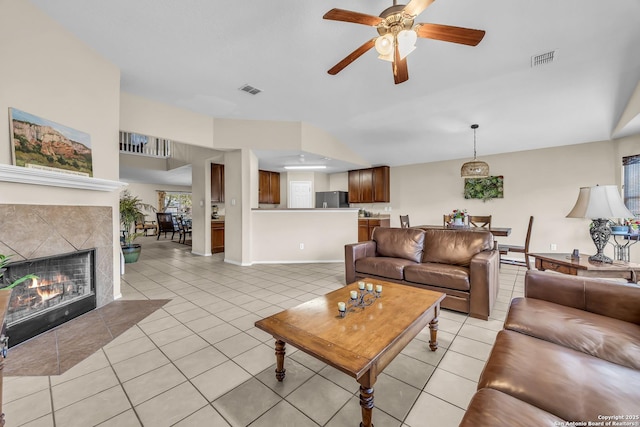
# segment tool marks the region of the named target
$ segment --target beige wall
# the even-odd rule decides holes
[[[301,123],[301,150],[332,158],[368,167],[371,166],[363,158],[356,154],[345,145],[323,130],[307,123]]]
[[[6,119],[8,107],[13,107],[88,133],[91,137],[94,177],[118,181],[118,148],[120,76],[117,68],[79,41],[27,1],[0,0],[0,56],[3,60],[3,65],[0,69],[0,108]],[[0,192],[3,203],[13,204],[109,206],[113,209],[113,264],[118,272],[119,258],[119,222],[116,208],[118,201],[118,192],[93,191],[0,182]],[[8,120],[3,118],[0,122],[0,164],[12,164],[11,156]],[[114,296],[120,296],[120,280],[117,274],[114,278]]]
[[[146,99],[122,91],[120,106],[120,130],[138,133],[190,144],[196,146],[213,148],[213,118],[207,116]]]

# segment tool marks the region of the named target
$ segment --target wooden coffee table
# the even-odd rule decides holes
[[[337,302],[349,300],[350,291],[358,289],[357,282],[256,322],[255,326],[274,336],[276,357],[276,377],[280,382],[285,378],[284,357],[287,343],[355,378],[360,385],[360,401],[363,427],[372,427],[372,410],[374,405],[373,386],[379,374],[427,324],[430,329],[429,347],[433,352],[438,348],[437,335],[440,302],[445,298],[445,294],[404,285],[364,278],[363,282],[383,286],[381,296],[369,307],[353,309],[343,317],[339,316]]]

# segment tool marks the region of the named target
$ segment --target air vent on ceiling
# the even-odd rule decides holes
[[[534,67],[550,63],[554,61],[555,56],[557,52],[557,50],[553,50],[548,52],[547,52],[537,55],[531,57],[531,67]]]
[[[252,86],[246,84],[239,88],[239,90],[244,91],[250,94],[255,95],[261,92],[261,90]]]

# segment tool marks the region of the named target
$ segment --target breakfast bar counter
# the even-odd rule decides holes
[[[357,240],[358,208],[283,209],[282,208],[270,209],[259,208],[251,210],[251,263],[344,262],[344,245]]]

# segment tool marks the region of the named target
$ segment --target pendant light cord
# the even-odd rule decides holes
[[[474,161],[478,160],[477,159],[476,152],[476,129],[480,126],[476,124],[474,124],[470,126],[473,130],[474,134]]]

